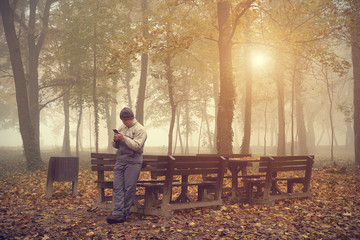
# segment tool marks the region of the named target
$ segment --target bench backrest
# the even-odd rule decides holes
[[[259,172],[278,172],[295,171],[299,170],[308,171],[312,169],[312,167],[314,160],[314,156],[310,155],[306,156],[272,156],[260,157]]]
[[[175,156],[171,156],[169,159],[169,169],[172,169],[172,175],[182,175],[203,174],[212,174],[216,173],[222,175],[225,168],[225,163],[226,159],[220,156],[196,156],[179,155]]]
[[[175,175],[184,175],[207,174],[220,174],[224,172],[226,167],[225,162],[225,158],[218,156],[197,156],[179,155],[175,156],[155,155],[143,155],[144,164],[145,166],[141,171],[149,171],[155,176],[165,176],[169,174],[168,169],[172,169],[170,174],[174,176]],[[104,153],[91,153],[91,167],[92,171],[97,171],[102,180],[104,172],[109,171],[113,171],[116,160],[116,154]]]
[[[227,159],[227,160],[233,158],[241,158],[250,157],[253,155],[249,154],[198,154],[195,156],[210,157],[214,157],[219,156],[217,157],[221,156]]]
[[[108,153],[91,153],[91,169],[94,171],[113,171],[115,163],[116,163],[116,154]],[[158,161],[164,161],[164,157],[166,157],[167,156],[149,155],[143,155],[143,160],[145,164],[151,166],[151,165],[155,165]]]

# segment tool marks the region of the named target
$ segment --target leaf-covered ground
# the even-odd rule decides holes
[[[96,207],[95,200],[97,191],[94,183],[95,174],[88,170],[81,170],[79,174],[79,194],[75,197],[71,197],[71,183],[54,183],[55,193],[51,199],[45,199],[46,171],[39,171],[34,173],[14,172],[0,176],[0,239],[360,239],[360,178],[353,170],[326,168],[321,169],[314,169],[311,185],[313,199],[291,200],[277,202],[273,207],[226,202],[221,209],[217,210],[207,208],[177,211],[171,219],[137,214],[131,214],[125,224],[110,225],[106,223],[106,217],[110,211]]]

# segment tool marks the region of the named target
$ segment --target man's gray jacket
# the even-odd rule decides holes
[[[142,156],[144,144],[147,138],[147,134],[145,129],[135,118],[132,123],[128,128],[124,124],[117,130],[123,133],[126,139],[119,141],[113,142],[113,147],[117,148],[116,155],[117,162],[122,163],[142,163]]]

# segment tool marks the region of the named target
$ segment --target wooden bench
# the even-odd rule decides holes
[[[241,159],[250,158],[253,156],[250,154],[197,154],[197,156],[209,157],[220,156],[224,157],[226,160],[226,166],[229,171],[230,171],[230,175],[225,173],[224,177],[225,179],[227,178],[231,179],[231,186],[230,188],[226,187],[223,188],[223,192],[231,192],[231,199],[235,200],[239,198],[240,196],[238,183],[238,179],[243,175],[247,175],[247,168],[252,165],[251,161],[228,161],[230,160]],[[241,175],[238,174],[241,172]]]
[[[223,177],[226,167],[226,160],[222,157],[210,157],[188,156],[168,156],[166,166],[152,162],[150,168],[156,172],[157,177],[164,176],[164,183],[158,183],[144,182],[137,185],[145,188],[145,201],[143,207],[136,210],[144,214],[170,216],[172,211],[176,210],[192,208],[216,206],[222,206],[221,196]],[[202,179],[202,175],[212,175],[211,180]],[[212,194],[206,194],[206,189],[214,189]],[[197,191],[193,188],[194,192],[189,191],[191,185],[195,187]],[[177,194],[175,194],[175,188],[178,188]],[[197,196],[190,196],[195,193]]]
[[[97,178],[96,182],[98,191],[97,200],[98,203],[104,203],[112,201],[112,192],[106,194],[106,189],[113,189],[113,171],[116,160],[116,154],[106,153],[91,153],[91,170],[97,172]],[[154,155],[143,155],[144,165],[149,162],[156,161],[158,156]]]
[[[243,178],[245,188],[246,200],[250,203],[254,203],[274,205],[275,201],[292,198],[307,198],[311,197],[310,190],[310,184],[312,168],[314,161],[314,156],[269,156],[267,157],[261,157],[259,165],[259,174],[254,175],[242,176]],[[294,184],[301,184],[302,186],[301,190],[294,191]],[[283,190],[283,185],[286,186],[286,191]],[[280,183],[286,183],[282,185]]]
[[[141,172],[150,171],[152,179],[139,179],[137,186],[144,189],[143,194],[137,195],[131,211],[151,215],[157,215],[170,216],[173,210],[201,207],[218,206],[222,205],[221,194],[223,177],[226,166],[226,160],[221,157],[177,156],[165,156],[143,155],[145,168]],[[99,202],[111,201],[113,196],[105,196],[105,188],[112,188],[112,180],[108,178],[105,181],[104,171],[112,171],[115,163],[115,154],[104,154],[92,153],[92,170],[98,172],[98,177],[97,184],[99,192]],[[192,185],[197,190],[195,198],[189,190]],[[204,174],[212,176],[212,180],[205,180],[201,178]],[[212,194],[205,194],[208,188],[215,189]]]

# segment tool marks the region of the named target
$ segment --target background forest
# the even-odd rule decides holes
[[[65,155],[78,155],[82,152],[112,151],[112,129],[119,126],[119,111],[126,105],[134,110],[137,120],[145,125],[149,135],[145,151],[169,154],[184,154],[209,152],[228,153],[251,153],[256,155],[324,154],[335,163],[335,155],[360,163],[359,105],[360,77],[359,19],[360,2],[352,0],[169,0],[2,0],[0,4],[1,15],[0,36],[0,114],[1,145],[8,145],[13,135],[20,133],[28,170],[41,168],[41,152],[55,148]]]

